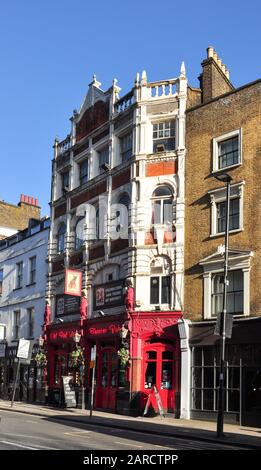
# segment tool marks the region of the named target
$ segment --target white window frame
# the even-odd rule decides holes
[[[207,193],[210,195],[211,209],[211,230],[210,237],[224,236],[224,232],[218,232],[217,213],[217,205],[222,202],[226,202],[226,187],[222,187],[217,189],[211,190]],[[243,190],[245,181],[231,185],[230,194],[230,201],[233,199],[239,199],[239,228],[233,230],[229,230],[229,233],[236,233],[244,230],[243,225]]]
[[[229,272],[243,270],[243,313],[238,315],[234,315],[234,318],[240,318],[245,317],[250,315],[250,281],[251,259],[253,254],[251,251],[249,255],[245,254],[229,257]],[[224,271],[224,259],[217,260],[213,260],[209,259],[209,261],[206,260],[199,263],[203,266],[204,271],[203,276],[204,299],[203,316],[205,320],[217,318],[212,314],[212,279],[214,274],[222,274]]]
[[[19,261],[21,262],[16,263],[16,281],[15,288],[18,289],[23,287],[23,261]]]
[[[36,282],[36,260],[37,258],[35,254],[34,256],[30,257],[29,260],[29,281],[28,285],[35,284]],[[35,262],[34,269],[32,269],[33,265],[33,259]],[[35,274],[32,276],[33,272]]]
[[[13,327],[14,325],[13,334],[13,338],[14,340],[18,340],[20,338],[21,324],[21,310],[14,310],[13,313]],[[19,319],[19,321],[18,322],[15,320]]]
[[[35,324],[35,308],[33,307],[31,307],[27,309],[28,325],[28,338],[34,338]],[[32,332],[30,331],[31,327],[32,324]],[[33,321],[32,319],[33,317]],[[31,333],[33,334],[30,334]]]
[[[177,144],[176,125],[176,115],[175,117],[163,120],[159,120],[152,122],[152,151],[155,155],[155,153],[159,153],[160,151],[156,149],[154,151],[154,145],[157,141],[157,145],[161,145],[161,141],[163,143],[164,141],[169,140],[173,140],[174,142],[174,149],[169,150],[165,148],[164,152],[175,152]],[[171,125],[172,121],[173,123],[174,131],[174,135],[170,135],[169,137],[158,137],[160,136],[154,137],[154,133],[157,132],[162,132],[158,129],[154,131],[154,126],[164,125],[162,131],[164,135],[167,129],[168,131],[168,127],[166,130],[166,124],[170,124],[169,130],[171,131],[172,126]]]
[[[228,169],[236,167],[240,165],[242,165],[242,129],[240,128],[215,138],[213,138],[213,168],[212,172],[214,173],[217,172],[221,172]],[[218,158],[219,144],[227,140],[234,138],[234,137],[238,137],[238,145],[239,157],[238,162],[232,165],[226,166],[219,168],[218,162]]]

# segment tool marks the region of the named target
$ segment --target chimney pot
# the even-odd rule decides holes
[[[26,195],[24,195],[24,202],[27,203],[28,203],[28,196]]]
[[[38,206],[38,198],[35,198],[35,205]]]
[[[220,68],[222,67],[222,61],[218,56],[217,63]]]
[[[22,193],[20,196],[20,202],[24,202],[24,196]]]
[[[207,54],[208,58],[213,57],[214,53],[214,48],[211,46],[210,45],[207,49]]]
[[[216,62],[217,62],[218,58],[218,56],[216,52],[214,50],[213,57]]]
[[[226,74],[226,68],[224,64],[221,64],[221,68],[224,74]]]
[[[34,205],[35,205],[35,199],[33,196],[31,199],[31,204]]]

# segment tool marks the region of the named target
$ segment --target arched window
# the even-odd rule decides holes
[[[75,229],[75,249],[78,249],[83,245],[85,237],[84,236],[84,226],[85,218],[83,217],[81,217],[77,222]]]
[[[167,185],[157,187],[152,196],[152,224],[171,224],[173,216],[172,213],[172,208],[173,194],[171,190]]]
[[[171,302],[171,278],[170,274],[171,270],[170,260],[166,257],[157,257],[151,262],[151,266],[150,273],[151,274],[150,281],[150,303],[156,305],[160,305],[164,304],[169,306]]]
[[[57,249],[58,253],[62,253],[64,251],[65,247],[65,243],[66,227],[65,223],[61,223],[61,225],[59,226],[57,238]]]

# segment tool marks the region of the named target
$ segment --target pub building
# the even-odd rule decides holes
[[[46,295],[51,311],[50,319],[45,324],[45,347],[48,357],[49,400],[53,403],[62,404],[62,376],[70,374],[76,385],[78,406],[82,399],[82,381],[84,382],[86,407],[90,405],[90,393],[92,373],[91,349],[96,345],[95,407],[122,413],[142,414],[150,395],[151,410],[157,411],[157,401],[154,394],[158,392],[163,410],[177,416],[188,417],[189,407],[188,379],[189,369],[187,334],[188,326],[182,315],[184,276],[184,210],[185,114],[187,95],[187,80],[183,63],[178,78],[149,82],[145,71],[136,75],[133,88],[122,97],[116,79],[108,90],[104,91],[94,75],[82,105],[71,117],[71,131],[63,141],[55,139],[52,173],[51,223],[48,256],[48,271]],[[82,351],[84,355],[79,367],[74,367],[74,356]],[[72,295],[72,288],[78,284],[77,295]],[[75,341],[80,334],[80,342]],[[71,276],[68,284],[68,272]]]

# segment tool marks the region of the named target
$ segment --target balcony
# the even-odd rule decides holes
[[[148,83],[148,97],[157,99],[162,98],[170,97],[171,96],[175,96],[177,92],[176,86],[177,82],[177,79],[170,79],[168,80],[152,82]]]

